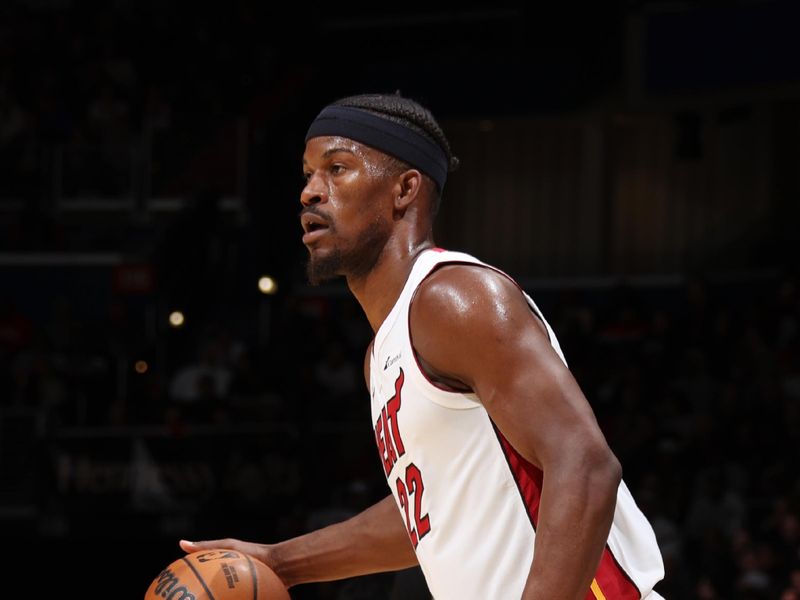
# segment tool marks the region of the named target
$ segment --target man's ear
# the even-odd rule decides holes
[[[405,212],[408,208],[418,197],[422,188],[422,175],[417,169],[411,169],[402,173],[399,177],[395,186],[394,209],[399,212]]]

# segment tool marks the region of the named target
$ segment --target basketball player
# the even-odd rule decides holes
[[[391,492],[385,499],[347,521],[276,544],[255,544],[233,539],[180,543],[185,552],[221,546],[251,553],[273,567],[287,586],[403,569],[419,564],[436,600],[575,599],[661,599],[652,589],[665,573],[654,533],[621,478],[621,467],[605,441],[589,405],[567,367],[555,334],[531,298],[503,273],[468,255],[436,248],[431,229],[448,173],[458,164],[441,129],[427,108],[397,94],[348,97],[324,108],[309,127],[303,163],[306,184],[301,193],[303,240],[309,252],[308,274],[312,283],[343,275],[376,333],[365,358],[365,378],[371,394],[372,420],[379,457]]]

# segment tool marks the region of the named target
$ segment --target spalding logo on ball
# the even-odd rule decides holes
[[[187,555],[171,563],[153,580],[145,595],[145,600],[291,600],[288,592],[279,577],[264,563],[247,554],[231,550],[220,549],[198,551]]]

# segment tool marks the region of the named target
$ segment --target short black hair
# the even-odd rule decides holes
[[[415,100],[402,96],[399,91],[392,94],[384,94],[378,93],[354,95],[334,101],[332,105],[356,108],[371,112],[384,118],[409,128],[426,137],[439,146],[445,154],[448,164],[448,172],[453,172],[458,168],[459,160],[452,152],[449,141],[438,122],[430,110]],[[441,199],[441,190],[434,198],[432,209],[435,216]],[[394,159],[406,168],[411,166],[402,161]]]

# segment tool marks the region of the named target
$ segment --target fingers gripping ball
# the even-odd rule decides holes
[[[152,582],[145,595],[145,600],[290,600],[289,594],[279,577],[268,566],[249,555],[236,551],[220,549],[199,551],[187,555],[169,564]]]

